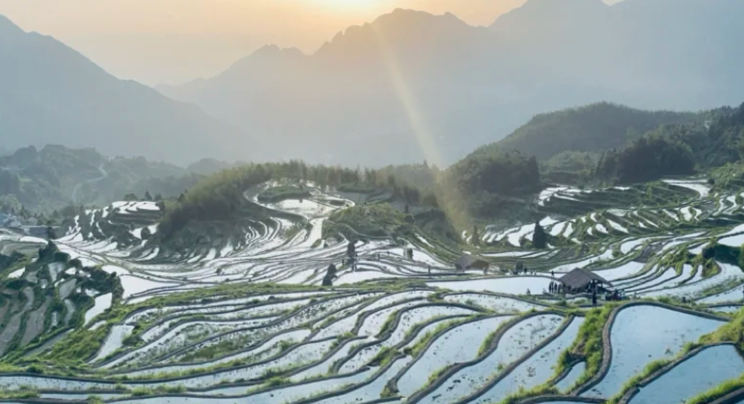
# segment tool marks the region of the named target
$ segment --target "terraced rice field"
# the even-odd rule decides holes
[[[185,250],[171,249],[146,234],[158,234],[159,205],[147,202],[122,202],[81,215],[56,244],[59,251],[52,251],[3,274],[0,349],[4,361],[0,377],[0,402],[233,403],[494,403],[537,402],[559,404],[582,402],[681,403],[744,374],[744,362],[726,327],[741,325],[740,308],[744,300],[744,273],[733,259],[744,233],[737,189],[725,194],[711,191],[705,182],[693,179],[655,183],[658,203],[650,203],[643,186],[592,190],[557,187],[544,191],[534,202],[550,240],[547,250],[528,249],[534,223],[518,223],[507,229],[488,228],[477,247],[463,240],[459,249],[422,230],[393,239],[360,236],[354,243],[359,258],[356,270],[343,264],[349,241],[337,234],[324,236],[323,227],[332,212],[356,204],[348,195],[307,186],[313,197],[263,205],[256,197],[265,186],[245,191],[246,201],[273,213],[266,219],[249,223],[237,234],[225,234]],[[622,304],[599,300],[600,309],[592,309],[589,294],[557,295],[549,293],[550,284],[575,268],[593,271],[629,296]],[[2,251],[44,248],[45,242],[4,232],[0,240]],[[489,261],[489,270],[455,270],[453,263],[464,249]],[[320,286],[331,263],[340,268],[333,287]],[[518,262],[527,272],[513,273]],[[733,382],[727,393],[744,386]]]

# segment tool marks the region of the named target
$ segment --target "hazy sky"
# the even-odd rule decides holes
[[[26,31],[34,31],[53,36],[78,50],[117,77],[136,80],[149,85],[164,83],[177,84],[199,77],[209,77],[219,73],[233,62],[266,44],[276,44],[282,47],[297,47],[310,54],[337,33],[351,25],[363,24],[398,7],[422,10],[438,14],[451,12],[472,25],[489,25],[501,14],[523,4],[527,0],[0,0],[0,12]],[[606,0],[610,3],[620,0]]]

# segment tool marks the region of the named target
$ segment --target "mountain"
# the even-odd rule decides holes
[[[574,151],[589,152],[623,148],[633,137],[655,129],[660,125],[696,123],[702,125],[707,115],[702,113],[639,110],[615,104],[603,102],[580,107],[567,109],[549,113],[538,114],[527,123],[502,140],[481,148],[482,152],[494,148],[506,150],[517,150],[529,156],[535,156],[542,161],[565,151]]]
[[[725,104],[733,105],[739,102],[744,83],[733,76],[744,64],[744,54],[734,40],[744,34],[744,27],[740,23],[744,15],[744,3],[734,0],[627,0],[608,7],[600,0],[529,0],[525,5],[499,17],[488,29],[502,37],[508,37],[509,45],[519,53],[519,57],[528,57],[531,63],[548,67],[556,77],[580,77],[604,99],[645,109],[696,110]]]
[[[697,110],[738,103],[744,86],[737,73],[744,65],[744,54],[734,39],[744,36],[744,3],[736,0],[628,0],[608,7],[600,0],[528,0],[524,6],[500,17],[489,27],[471,27],[450,14],[436,16],[421,12],[399,9],[368,24],[347,28],[311,55],[270,46],[248,56],[218,76],[175,87],[159,88],[167,96],[198,105],[215,117],[261,136],[277,158],[302,158],[312,162],[378,166],[426,160],[439,165],[450,165],[478,146],[498,140],[537,113],[606,100],[651,110]]]
[[[251,143],[242,132],[221,123],[195,106],[171,100],[150,88],[131,81],[118,80],[72,49],[50,37],[24,32],[7,19],[0,16],[0,98],[0,131],[3,135],[3,146],[12,149],[32,144],[60,143],[73,147],[95,147],[110,155],[142,155],[151,158],[183,163],[207,156],[233,158],[248,157]]]
[[[148,192],[153,196],[159,194],[165,197],[177,196],[196,183],[201,176],[193,172],[168,163],[148,160],[142,157],[130,158],[120,157],[110,158],[91,148],[75,149],[57,145],[47,145],[39,150],[32,146],[21,148],[6,156],[0,156],[0,211],[19,211],[22,206],[29,210],[37,212],[49,212],[71,204],[80,205],[104,205],[122,198],[128,194],[134,194],[141,198]]]
[[[348,28],[325,44],[313,55],[304,55],[295,50],[267,47],[234,64],[231,68],[216,77],[191,83],[181,88],[158,87],[162,92],[179,100],[197,104],[214,116],[262,135],[280,154],[278,158],[301,158],[318,163],[378,166],[429,159],[433,163],[439,163],[425,144],[430,143],[437,153],[453,149],[452,156],[470,151],[472,143],[461,142],[457,133],[462,126],[473,118],[474,111],[483,116],[477,105],[463,109],[466,93],[480,82],[478,74],[462,74],[480,64],[476,61],[486,55],[490,35],[487,29],[470,27],[452,15],[434,16],[421,12],[397,10],[368,24]],[[429,85],[433,82],[441,83],[435,89]]]

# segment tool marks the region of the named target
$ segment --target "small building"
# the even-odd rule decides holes
[[[560,282],[571,290],[581,290],[592,284],[593,282],[599,285],[605,285],[612,286],[610,282],[593,272],[585,270],[580,268],[576,268],[559,279]]]
[[[473,255],[465,254],[456,260],[454,264],[455,265],[455,269],[461,271],[473,269],[482,270],[488,270],[489,266],[489,262],[483,259]]]

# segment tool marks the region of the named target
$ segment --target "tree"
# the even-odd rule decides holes
[[[324,286],[333,286],[333,281],[336,277],[337,269],[336,267],[333,263],[328,266],[327,272],[323,279],[322,284]]]
[[[51,226],[47,226],[46,231],[47,238],[50,240],[53,240],[57,238],[56,235],[56,233],[53,227]]]
[[[144,199],[148,201],[152,201],[153,199],[150,193],[148,192],[150,191],[146,191],[145,194]]]
[[[471,244],[476,245],[478,245],[480,241],[480,237],[477,225],[474,225],[471,240]]]
[[[138,201],[138,200],[137,196],[133,193],[129,193],[124,196],[124,200],[127,201]]]
[[[543,228],[538,221],[536,222],[534,231],[532,239],[532,243],[534,247],[539,249],[543,249],[547,247],[547,237],[545,232]]]

